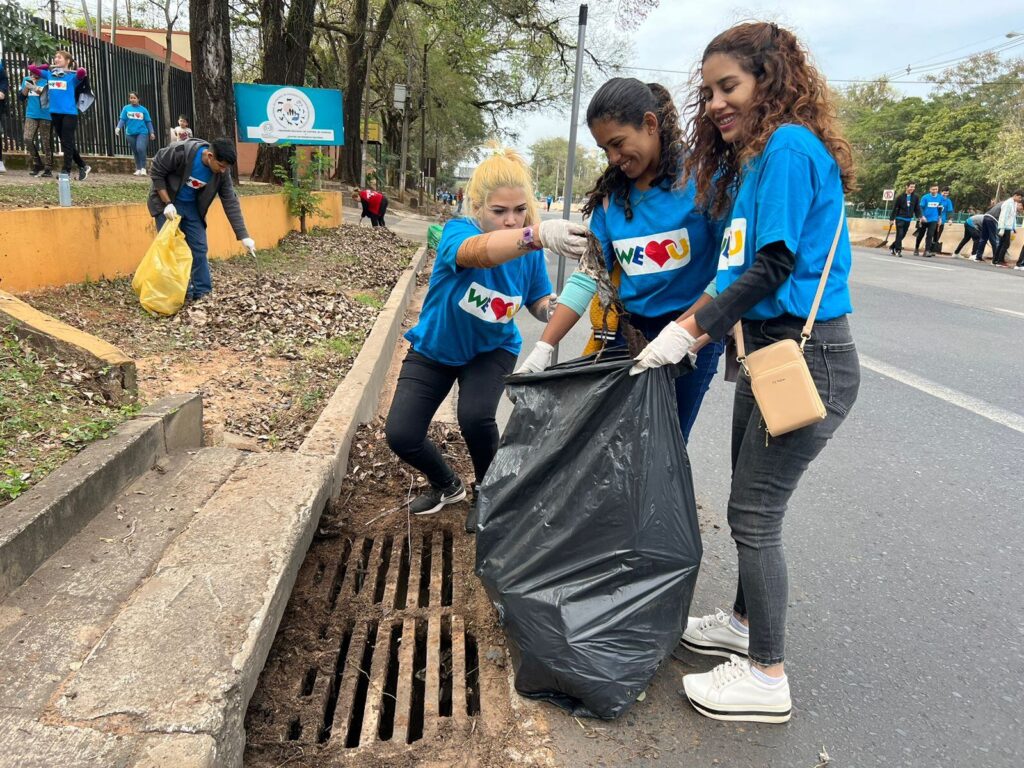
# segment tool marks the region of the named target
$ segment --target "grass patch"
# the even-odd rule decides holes
[[[122,422],[138,412],[138,405],[112,406],[86,385],[90,374],[62,363],[56,359],[42,356],[8,329],[0,330],[0,506],[9,503],[91,442],[107,437]]]
[[[151,185],[148,179],[138,179],[98,183],[72,181],[72,199],[75,206],[89,206],[140,203],[146,202]],[[57,181],[34,182],[26,177],[26,183],[22,185],[0,185],[0,209],[47,207],[59,207]],[[280,188],[266,185],[242,184],[234,187],[240,196],[280,193]]]
[[[365,292],[355,293],[352,297],[354,300],[361,304],[378,310],[382,308],[385,302],[384,298],[377,292],[373,291],[371,292]]]

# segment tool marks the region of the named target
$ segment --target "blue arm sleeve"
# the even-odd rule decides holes
[[[151,120],[147,120],[147,122],[146,123],[150,134],[156,134],[155,129],[153,124]]]
[[[559,304],[566,306],[579,315],[583,316],[597,290],[596,282],[588,276],[578,271],[571,275],[558,299]]]
[[[118,120],[118,122],[116,127],[119,131],[120,130],[124,128],[126,124],[123,118],[122,118]]]

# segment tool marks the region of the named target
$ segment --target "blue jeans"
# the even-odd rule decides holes
[[[719,359],[725,348],[724,342],[710,342],[697,353],[696,368],[692,373],[678,377],[675,381],[678,413],[684,442],[688,442],[689,436],[698,414],[703,399],[718,368]],[[650,341],[670,322],[674,321],[684,310],[658,317],[646,317],[632,314],[629,319],[630,323]]]
[[[741,373],[737,382],[732,423],[732,480],[727,519],[737,548],[739,575],[734,612],[749,619],[749,659],[764,666],[783,662],[788,597],[788,574],[782,543],[782,523],[787,504],[805,470],[825,446],[856,401],[860,380],[859,360],[846,316],[815,324],[804,355],[827,412],[825,420],[774,438],[767,435],[747,376]],[[781,339],[799,340],[803,319],[785,316],[765,321],[742,321],[747,354]]]
[[[208,246],[205,225],[201,219],[195,206],[182,203],[175,203],[181,221],[180,228],[192,253],[192,264],[190,281],[186,296],[187,301],[198,299],[212,291],[212,281],[208,259]],[[161,213],[155,219],[158,232],[163,226],[166,219]]]
[[[146,159],[149,136],[145,132],[140,134],[128,135],[127,140],[132,149],[135,161],[136,170],[141,170],[146,168]]]

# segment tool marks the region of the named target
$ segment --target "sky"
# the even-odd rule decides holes
[[[1016,45],[1002,56],[1024,56],[1024,36],[1007,40],[1007,32],[1024,33],[1024,2],[1009,0],[996,12],[968,12],[971,5],[963,0],[859,0],[853,2],[834,0],[792,0],[771,5],[736,4],[690,0],[662,0],[633,34],[634,46],[628,65],[659,70],[692,71],[705,45],[718,33],[737,22],[752,19],[773,21],[792,30],[808,47],[819,69],[838,87],[840,80],[870,79],[913,65],[945,61],[1004,44]],[[570,109],[537,113],[504,125],[521,135],[511,144],[524,151],[537,139],[569,135]],[[676,95],[678,104],[685,98],[688,75],[662,71],[623,70],[614,74],[660,82]],[[916,85],[894,85],[908,95],[926,95],[929,87]],[[584,125],[579,125],[578,140],[586,146],[595,146]],[[922,79],[913,69],[895,79]],[[589,94],[584,94],[580,109],[582,119]]]

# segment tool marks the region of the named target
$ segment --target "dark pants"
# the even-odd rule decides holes
[[[964,236],[954,251],[955,254],[960,254],[962,249],[968,242],[972,242],[972,248],[971,252],[972,256],[977,253],[981,239],[980,232],[973,227],[965,224],[964,229]]]
[[[51,121],[32,118],[25,118],[23,141],[31,154],[33,170],[52,170],[53,159],[53,152],[51,136]],[[39,148],[36,144],[37,136],[39,141]]]
[[[62,114],[51,114],[54,135],[60,139],[63,156],[63,173],[70,173],[73,162],[80,168],[85,168],[85,164],[77,149],[75,137],[78,121],[78,115]]]
[[[187,302],[198,299],[212,291],[212,280],[208,259],[208,247],[205,226],[195,206],[176,202],[176,208],[181,219],[180,229],[192,254],[192,264],[190,280],[186,295]],[[155,217],[157,230],[161,230],[167,218],[161,214]]]
[[[910,221],[897,219],[895,222],[895,238],[891,250],[897,253],[902,251],[903,241],[908,231],[910,225]]]
[[[1006,255],[1008,251],[1012,234],[1011,230],[1005,230],[1003,234],[999,236],[999,240],[994,252],[992,264],[1004,264]]]
[[[1017,261],[1015,266],[1020,267],[1024,267],[1024,246],[1023,244]]]
[[[718,363],[726,345],[721,342],[710,342],[698,352],[695,370],[686,375],[678,377],[675,381],[678,414],[684,442],[688,442],[689,436],[698,414],[703,399],[718,369]],[[676,319],[682,311],[658,317],[629,316],[630,322],[649,341],[656,337],[665,326]]]
[[[499,436],[495,415],[504,387],[504,378],[513,371],[517,356],[500,349],[479,355],[464,365],[457,367],[444,365],[413,350],[408,353],[402,366],[396,390],[387,419],[385,431],[389,446],[404,461],[423,473],[434,488],[445,488],[455,480],[456,474],[446,462],[434,443],[427,438],[427,430],[434,415],[457,381],[460,386],[457,409],[458,423],[471,457],[477,482],[481,483],[498,448]]]
[[[985,247],[988,243],[991,245],[994,255],[999,251],[999,238],[997,225],[997,221],[985,215],[982,224],[982,228],[980,241],[975,258],[983,259]]]
[[[936,242],[936,232],[938,225],[938,221],[929,221],[920,226],[916,232],[915,251],[919,250],[922,239],[925,239],[925,253],[930,254],[935,252]]]
[[[727,515],[738,555],[739,575],[734,611],[749,620],[749,658],[758,664],[769,665],[784,662],[786,613],[788,600],[788,576],[782,541],[782,524],[787,505],[803,474],[841,424],[857,398],[860,376],[858,357],[846,316],[815,324],[804,354],[827,413],[825,420],[777,437],[768,437],[751,390],[749,378],[741,373],[737,382],[732,423],[732,481]],[[784,317],[766,321],[743,321],[744,336],[748,353],[785,338],[799,340],[803,319]],[[842,508],[842,499],[832,499],[837,508]]]
[[[146,167],[149,136],[146,132],[141,134],[128,135],[127,138],[129,144],[132,149],[136,166],[136,170],[144,170]]]

